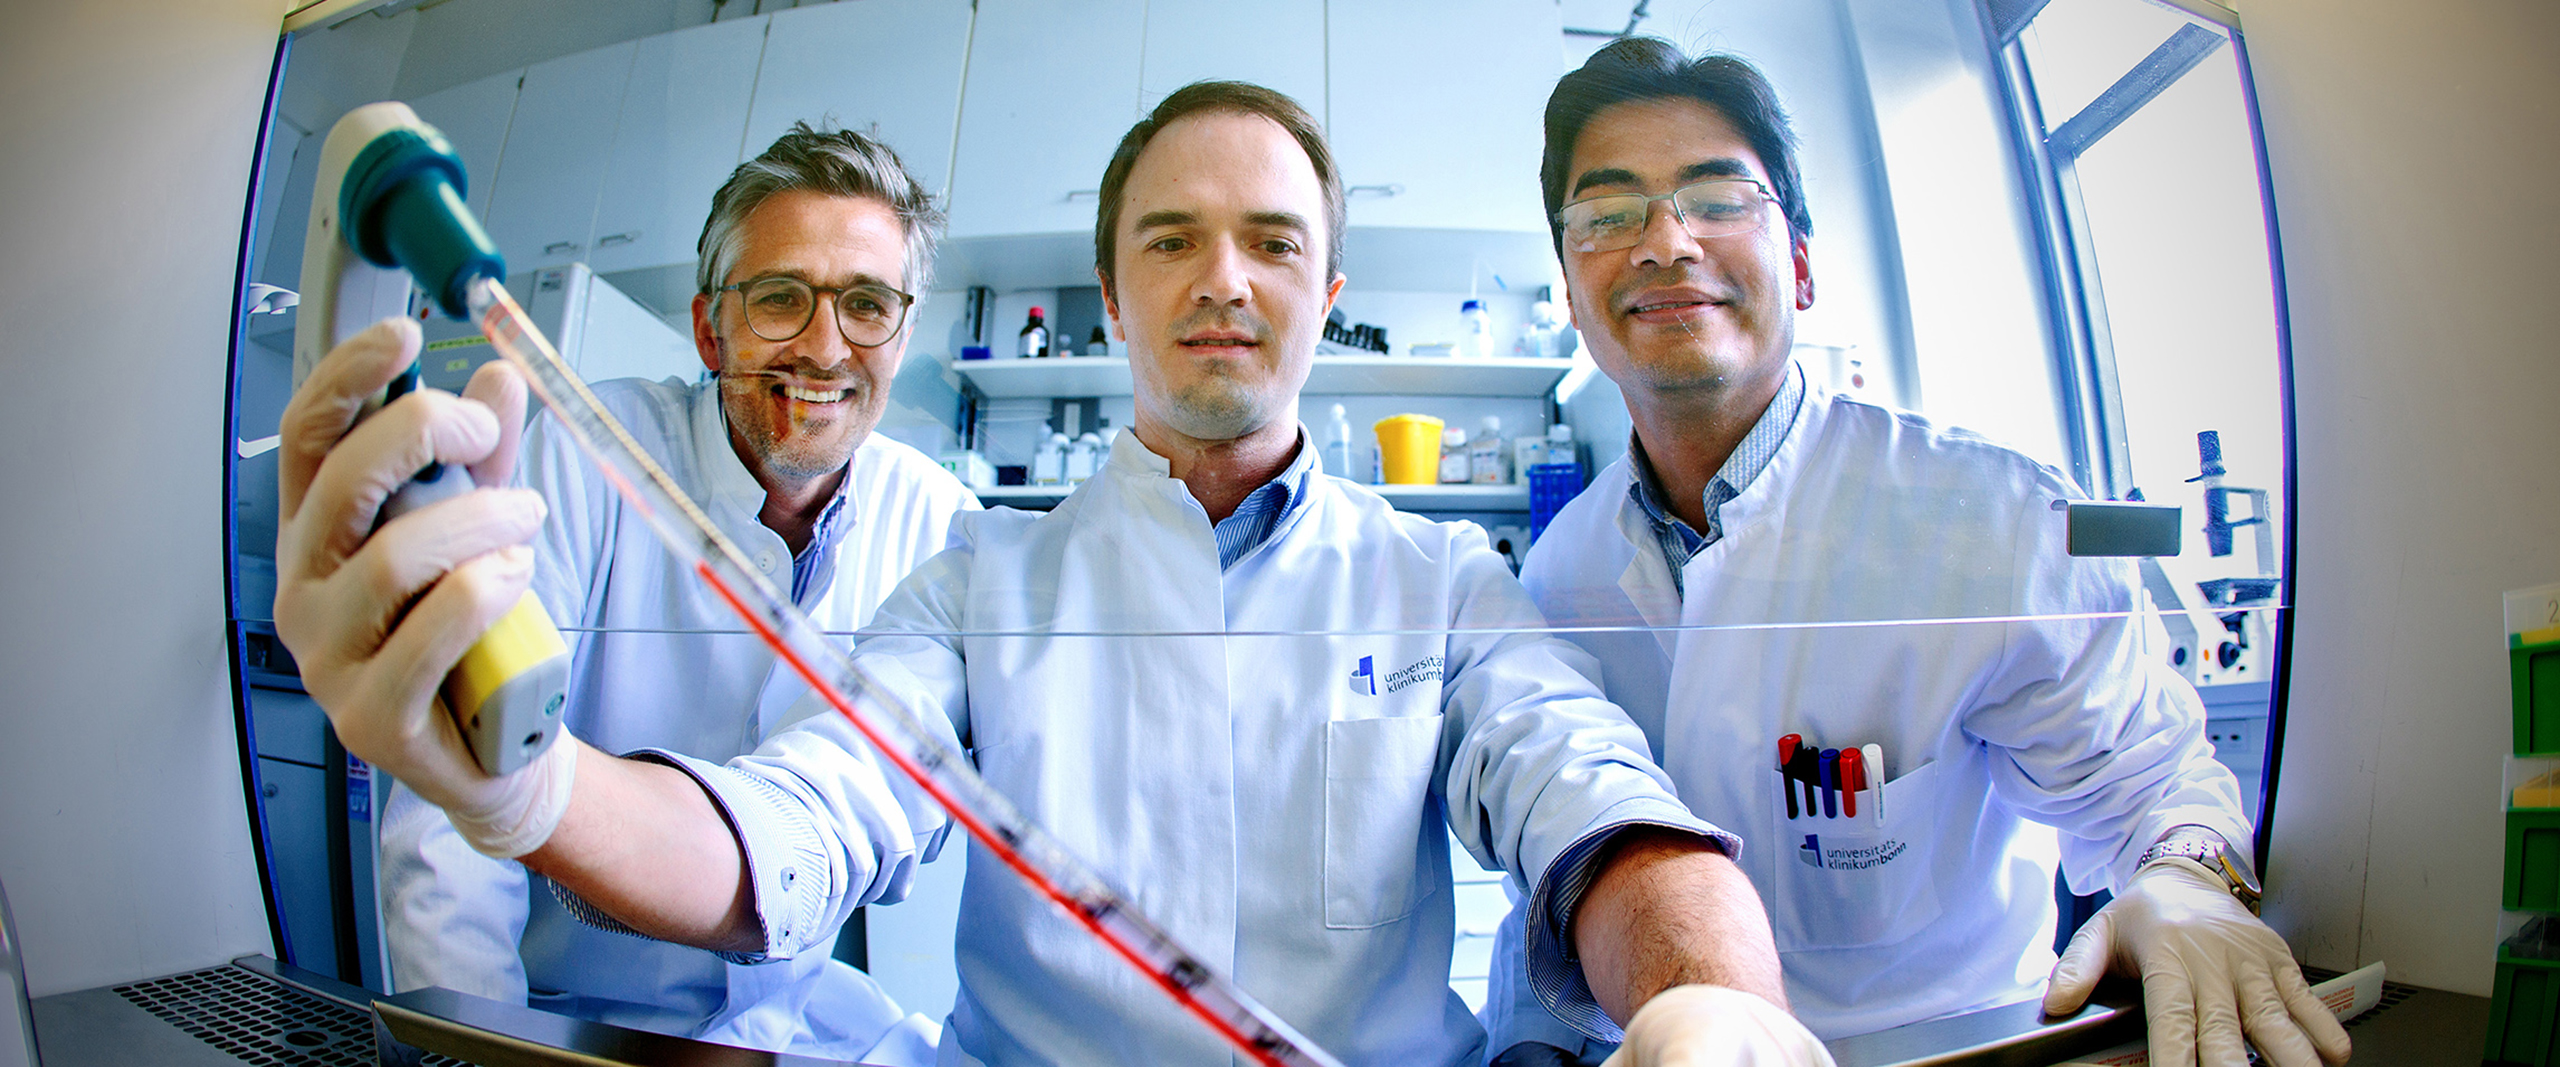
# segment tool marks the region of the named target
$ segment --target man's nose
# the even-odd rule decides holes
[[[835,300],[821,300],[809,324],[794,341],[793,348],[820,366],[836,366],[852,359],[853,351],[844,334],[840,311]]]
[[[1699,239],[1688,231],[1672,200],[1664,199],[1647,205],[1648,213],[1638,242],[1629,252],[1636,263],[1658,265],[1697,260],[1704,254]]]
[[[1230,242],[1210,242],[1199,261],[1200,269],[1192,284],[1195,303],[1212,305],[1244,303],[1250,297],[1251,289],[1242,251]]]

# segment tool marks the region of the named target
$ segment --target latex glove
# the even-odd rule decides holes
[[[1759,996],[1722,986],[1682,985],[1663,991],[1646,1002],[1625,1027],[1626,1039],[1602,1067],[1833,1067],[1834,1061],[1823,1044],[1789,1013]]]
[[[431,390],[414,391],[357,424],[360,407],[414,360],[421,346],[416,322],[390,318],[347,340],[319,364],[288,405],[280,425],[277,631],[298,662],[305,687],[326,712],[346,748],[445,810],[474,847],[505,859],[531,851],[545,841],[566,807],[579,746],[562,737],[542,757],[502,779],[482,774],[454,722],[432,701],[445,675],[488,626],[516,603],[530,582],[534,555],[528,544],[546,512],[539,495],[522,489],[480,489],[409,513],[373,531],[376,514],[389,495],[430,461],[465,463],[481,486],[501,484],[512,465],[526,398],[522,381],[501,364],[483,368],[461,398]]]
[[[2144,866],[2127,888],[2078,931],[2053,969],[2043,1007],[2048,1016],[2078,1012],[2107,971],[2140,978],[2147,1018],[2150,1061],[2156,1067],[2183,1067],[2196,1064],[2240,1066],[2248,1062],[2243,1033],[2275,1067],[2309,1067],[2346,1062],[2351,1042],[2333,1013],[2312,995],[2285,942],[2232,896],[2222,879],[2194,860],[2171,857]]]

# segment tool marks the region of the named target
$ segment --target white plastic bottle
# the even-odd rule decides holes
[[[1549,450],[1547,436],[1542,432],[1522,434],[1513,441],[1513,483],[1525,485],[1529,483],[1531,468],[1546,462]]]
[[[1077,438],[1069,448],[1064,463],[1065,482],[1069,485],[1080,485],[1097,471],[1104,444],[1097,432],[1088,431]]]
[[[1445,427],[1443,435],[1439,477],[1440,484],[1465,484],[1471,481],[1471,469],[1468,436],[1464,429],[1456,427]]]
[[[1345,406],[1337,402],[1332,408],[1321,455],[1324,472],[1348,479],[1353,478],[1351,463],[1353,437]]]
[[[1489,315],[1482,301],[1470,299],[1463,303],[1461,313],[1461,334],[1456,353],[1460,357],[1483,358],[1494,355],[1492,331]]]
[[[1500,419],[1496,416],[1485,416],[1481,429],[1471,441],[1469,452],[1471,482],[1481,485],[1498,485],[1508,483],[1508,461],[1501,434]]]
[[[1056,432],[1053,424],[1044,422],[1034,457],[1032,479],[1035,485],[1051,486],[1063,484],[1068,437]]]
[[[1538,358],[1555,358],[1562,355],[1560,335],[1563,327],[1553,304],[1546,301],[1537,301],[1531,305],[1530,321],[1523,333],[1520,355]]]

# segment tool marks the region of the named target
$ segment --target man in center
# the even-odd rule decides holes
[[[1827,1063],[1817,1043],[1785,1013],[1766,916],[1730,857],[1740,843],[1688,814],[1643,753],[1643,736],[1586,681],[1580,652],[1541,633],[1542,620],[1476,526],[1425,522],[1320,471],[1294,409],[1340,277],[1341,190],[1320,131],[1294,101],[1251,85],[1205,82],[1174,93],[1124,139],[1106,174],[1095,244],[1108,313],[1132,349],[1137,417],[1102,471],[1048,515],[999,511],[963,517],[952,541],[885,601],[856,660],[932,724],[946,724],[990,783],[1115,882],[1144,912],[1320,1046],[1349,1063],[1449,1064],[1480,1060],[1484,1034],[1446,982],[1454,935],[1446,839],[1529,886],[1528,971],[1560,1011],[1625,1022],[1649,1002],[1699,1006],[1676,1014],[1696,1045],[1754,1049],[1762,1062]],[[540,841],[523,862],[637,931],[759,960],[823,950],[846,912],[896,888],[947,827],[941,814],[888,781],[847,723],[822,714],[724,766],[656,752],[620,760],[580,746],[571,786],[473,820],[493,842]],[[990,1063],[1229,1063],[1232,1051],[1000,864],[972,864],[962,902],[959,993],[944,1048]],[[481,616],[421,609],[390,625],[403,589],[372,602],[290,595],[278,615],[316,693],[354,749],[431,798],[485,814],[492,788],[425,719],[427,689],[384,680],[441,676],[411,625],[465,629]],[[329,498],[286,485],[290,525],[333,529],[351,521]],[[399,469],[356,437],[320,469]],[[466,564],[473,601],[513,595],[499,568]],[[453,548],[500,551],[507,531],[494,522],[454,532]]]

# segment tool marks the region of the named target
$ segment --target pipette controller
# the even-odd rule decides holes
[[[338,122],[325,142],[305,245],[300,312],[295,331],[293,381],[297,389],[333,346],[383,318],[409,314],[413,285],[422,285],[447,315],[463,319],[472,283],[504,279],[504,261],[463,203],[465,170],[448,142],[403,104],[385,103],[359,109]],[[568,675],[569,651],[540,601],[529,589],[464,655],[439,688],[438,701],[450,713],[481,769],[493,775],[514,771],[545,750],[558,734]],[[458,467],[432,463],[394,494],[381,512],[381,523],[475,488],[469,474]],[[419,387],[419,367],[413,362],[362,415]]]

